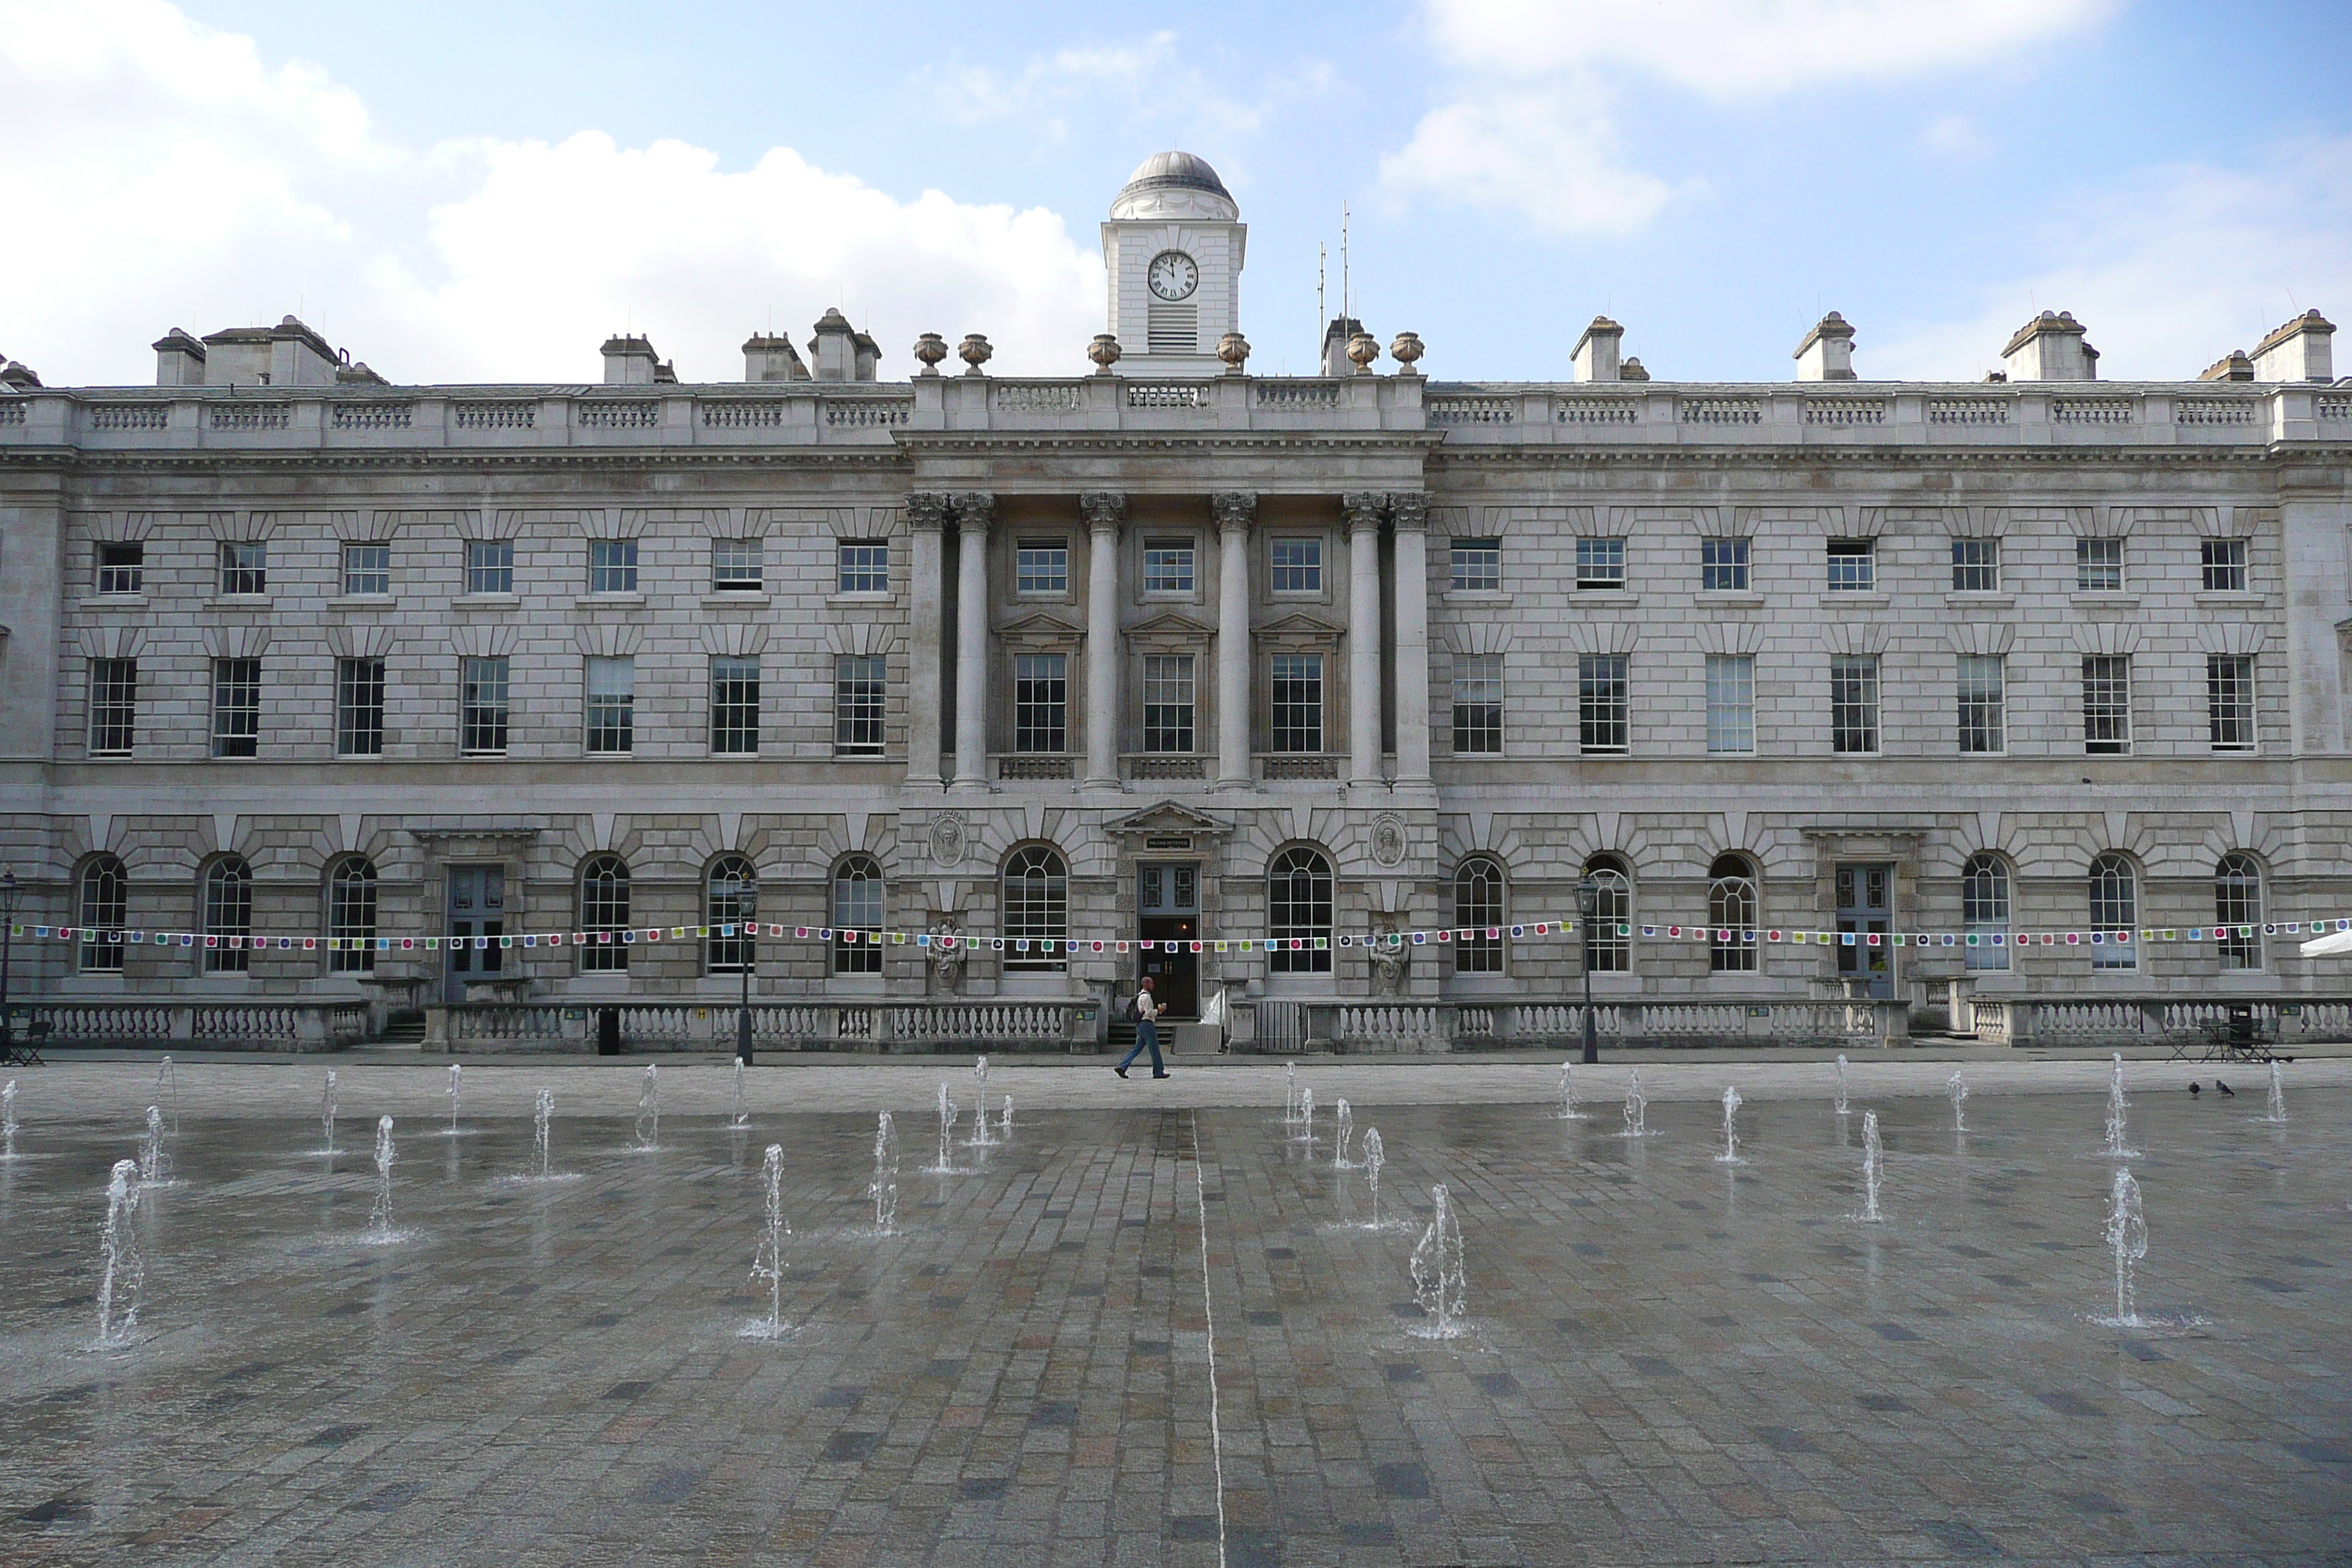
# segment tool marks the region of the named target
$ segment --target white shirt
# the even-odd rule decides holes
[[[1161,1009],[1150,990],[1142,990],[1138,993],[1135,1005],[1137,1016],[1139,1021],[1154,1021]]]

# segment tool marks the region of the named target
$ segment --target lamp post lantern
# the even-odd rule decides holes
[[[1598,1063],[1596,1022],[1592,1006],[1591,974],[1593,964],[1593,921],[1599,904],[1601,887],[1588,876],[1575,889],[1582,936],[1583,1033],[1582,1060],[1586,1065]]]
[[[753,1060],[752,1032],[750,991],[754,962],[757,902],[756,886],[749,881],[737,881],[735,900],[739,931],[741,986],[737,1031],[736,1056],[748,1067]]]

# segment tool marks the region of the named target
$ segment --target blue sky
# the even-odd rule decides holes
[[[1125,175],[1149,152],[1182,145],[1220,167],[1252,227],[1243,308],[1256,369],[1306,371],[1313,356],[1317,251],[1351,205],[1357,310],[1378,335],[1419,331],[1440,378],[1559,379],[1582,324],[1605,310],[1660,379],[1786,380],[1798,337],[1827,308],[1854,322],[1864,377],[1975,379],[2033,309],[2065,308],[2085,321],[2112,379],[2187,377],[2305,307],[2352,318],[2352,6],[2337,4],[2172,5],[2110,0],[1662,0],[1606,5],[1472,0],[1276,6],[460,5],[415,0],[394,10],[260,0],[0,0],[0,98],[21,105],[0,158],[0,208],[55,243],[0,247],[0,348],[57,384],[149,379],[148,342],[173,323],[201,331],[295,311],[397,381],[594,378],[598,341],[624,326],[648,332],[688,380],[739,377],[740,338],[772,321],[795,334],[836,301],[874,330],[900,376],[918,331],[988,332],[1003,372],[1076,374],[1102,312],[1095,224]]]

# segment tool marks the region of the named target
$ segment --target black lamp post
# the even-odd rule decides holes
[[[1582,931],[1583,1012],[1583,1064],[1598,1063],[1596,1022],[1592,1006],[1591,974],[1593,964],[1593,921],[1599,904],[1601,886],[1588,876],[1575,889]]]
[[[755,952],[754,939],[757,897],[755,885],[747,881],[737,881],[735,900],[740,939],[741,989],[738,1021],[736,1056],[746,1067],[753,1061],[752,1031],[750,994]]]
[[[12,956],[14,916],[16,909],[19,889],[12,868],[0,875],[0,1060],[11,1060],[14,1056],[14,1023],[9,1003],[10,960]]]

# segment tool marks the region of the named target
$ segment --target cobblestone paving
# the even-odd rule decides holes
[[[2295,1066],[2284,1127],[2263,1123],[2259,1071],[2193,1101],[2146,1067],[2131,1127],[2151,1236],[2139,1299],[2176,1326],[2116,1333],[2090,1321],[2112,1307],[2098,1096],[1975,1092],[1963,1134],[1926,1082],[1887,1080],[1841,1120],[1799,1068],[1741,1110],[1743,1166],[1717,1163],[1720,1109],[1688,1098],[1653,1104],[1650,1140],[1624,1140],[1614,1103],[1563,1123],[1541,1103],[1381,1105],[1388,1228],[1368,1228],[1364,1173],[1332,1169],[1328,1103],[1311,1148],[1262,1105],[1024,1110],[1006,1147],[958,1152],[966,1174],[926,1175],[934,1129],[903,1083],[901,1236],[871,1231],[871,1115],[760,1106],[740,1133],[666,1070],[662,1151],[630,1150],[636,1076],[563,1068],[551,1184],[527,1183],[530,1127],[485,1079],[466,1136],[437,1132],[432,1069],[356,1068],[343,1079],[343,1153],[318,1153],[317,1069],[187,1068],[172,1154],[184,1184],[150,1194],[142,1339],[129,1351],[92,1352],[95,1241],[107,1164],[132,1152],[152,1065],[23,1071],[21,1154],[0,1181],[0,1563],[1360,1564],[1794,1563],[2352,1563],[2352,1091]],[[1406,1262],[1433,1181],[1454,1191],[1471,1262],[1469,1337],[1423,1340]],[[762,1147],[785,1146],[789,1339],[750,1340]],[[373,1187],[362,1144],[381,1101],[400,1115],[394,1246],[359,1246]],[[1861,1110],[1882,1112],[1888,1224],[1856,1224]]]

